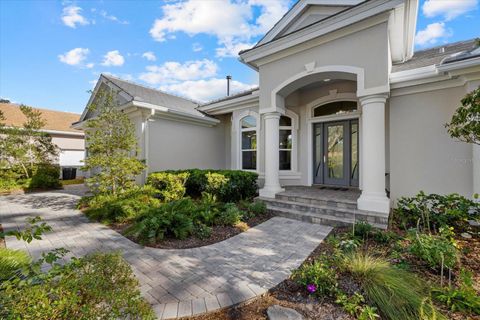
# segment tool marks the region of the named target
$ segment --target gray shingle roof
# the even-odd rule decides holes
[[[149,103],[155,105],[165,107],[177,111],[198,116],[204,116],[204,114],[197,110],[199,103],[188,99],[177,96],[155,89],[151,88],[125,80],[109,75],[102,74],[102,76],[111,82],[120,89],[132,97],[134,101]]]
[[[200,105],[201,106],[206,106],[220,102],[226,101],[249,95],[258,90],[259,90],[259,87],[257,86],[250,89],[227,96],[217,99],[210,101]]]
[[[396,72],[409,70],[428,66],[438,64],[447,63],[464,59],[472,58],[480,53],[475,54],[477,46],[477,39],[473,39],[469,40],[443,45],[428,49],[415,52],[412,58],[406,62],[394,64],[392,67],[392,72]]]

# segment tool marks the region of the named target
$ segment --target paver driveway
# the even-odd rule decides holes
[[[37,257],[44,251],[60,247],[70,250],[71,255],[80,256],[96,250],[103,251],[120,250],[125,258],[131,265],[141,284],[141,292],[152,305],[159,318],[164,319],[193,315],[211,311],[242,302],[262,294],[288,277],[293,269],[297,267],[324,238],[332,228],[278,217],[273,218],[245,232],[219,243],[199,248],[170,250],[143,247],[132,242],[118,233],[98,223],[90,222],[80,211],[73,209],[82,191],[70,188],[60,191],[0,197],[0,221],[6,230],[23,226],[26,217],[40,215],[52,226],[54,232],[47,234],[42,241],[34,241],[28,245],[9,236],[5,241],[8,248],[28,250],[32,256]]]

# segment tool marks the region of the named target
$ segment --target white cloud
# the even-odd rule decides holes
[[[125,24],[123,25],[129,24],[129,22],[125,20],[121,20],[115,16],[113,15],[108,14],[105,10],[101,10],[99,14],[104,18],[108,20],[116,22],[120,24]]]
[[[444,17],[447,21],[455,18],[467,12],[474,10],[478,4],[478,0],[427,0],[422,7],[423,14],[427,17],[431,18],[432,17],[440,16]]]
[[[237,43],[234,43],[230,41],[227,41],[224,45],[224,47],[222,47],[216,48],[216,56],[219,57],[237,57],[239,52],[246,49],[252,48],[255,44],[253,43],[245,43],[241,42]]]
[[[58,55],[59,60],[64,63],[69,65],[76,66],[83,66],[83,63],[86,59],[90,51],[86,48],[75,48],[63,54]],[[93,64],[87,64],[87,68],[91,65],[93,68]]]
[[[62,16],[61,18],[64,24],[69,27],[74,28],[78,25],[85,25],[89,24],[89,22],[86,18],[81,15],[82,8],[78,7],[78,6],[71,5],[64,8],[63,9]]]
[[[444,38],[450,37],[453,33],[451,31],[446,29],[444,22],[438,22],[427,25],[425,29],[418,31],[415,37],[415,44],[422,46],[430,44],[435,44],[439,39]]]
[[[124,63],[124,57],[120,54],[118,50],[108,51],[104,56],[104,59],[102,63],[103,66],[122,66]]]
[[[149,61],[156,61],[156,57],[154,53],[151,51],[147,51],[142,54],[142,57],[148,60]]]
[[[199,52],[203,50],[203,48],[201,44],[197,42],[195,42],[194,44],[193,42],[192,49],[195,52]]]
[[[226,95],[226,80],[219,78],[212,78],[210,79],[191,80],[179,83],[160,86],[160,90],[180,95],[201,102],[206,102]],[[230,84],[231,91],[233,93],[250,89],[256,85],[248,84],[233,80]]]
[[[139,76],[140,79],[150,84],[170,84],[182,81],[202,79],[208,78],[216,75],[218,68],[216,63],[207,59],[199,60],[188,61],[182,64],[182,63],[172,61],[166,62],[159,66],[152,65],[146,67],[147,72],[143,73]]]
[[[202,33],[212,35],[217,37],[219,45],[224,49],[219,52],[224,56],[233,56],[231,49],[236,45],[249,42],[254,37],[263,34],[271,28],[282,16],[288,9],[288,0],[265,0],[231,1],[224,0],[220,5],[218,1],[204,1],[188,0],[188,1],[171,4],[167,4],[162,7],[163,15],[162,19],[156,19],[150,31],[151,36],[157,41],[167,41],[174,32],[183,32],[191,36]],[[255,19],[253,13],[260,9],[260,15]]]
[[[94,67],[94,63],[88,63],[84,66],[86,66],[86,68],[90,69]]]
[[[98,79],[94,79],[94,80],[89,81],[89,83],[91,86],[92,90],[94,89],[98,81]]]

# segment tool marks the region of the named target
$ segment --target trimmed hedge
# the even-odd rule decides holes
[[[185,182],[185,191],[187,195],[193,198],[199,198],[203,192],[213,192],[208,180],[208,174],[213,173],[222,175],[228,180],[221,187],[213,191],[218,200],[224,202],[236,202],[245,199],[251,199],[256,196],[258,187],[257,182],[258,174],[239,170],[211,170],[190,169],[186,170],[169,170],[160,172],[150,173],[147,183],[151,185],[162,192],[166,190],[179,190],[178,186],[172,186],[168,184],[174,182],[176,183],[188,173],[188,176]],[[179,179],[175,179],[174,176],[179,176]]]

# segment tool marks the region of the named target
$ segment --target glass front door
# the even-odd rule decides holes
[[[346,120],[340,121],[314,124],[314,183],[317,184],[347,186],[358,186],[358,120]]]

